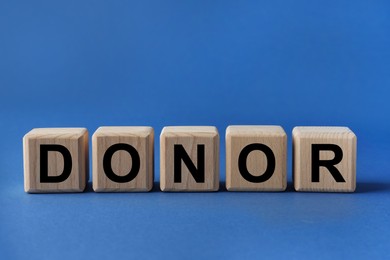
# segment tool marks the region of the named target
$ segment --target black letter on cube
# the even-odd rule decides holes
[[[205,183],[205,144],[197,144],[197,168],[193,163],[182,145],[174,144],[174,183],[180,183],[182,174],[181,169],[181,161],[183,160],[191,174],[194,178],[197,183]]]
[[[138,173],[140,169],[140,157],[138,151],[132,146],[128,144],[122,143],[118,143],[109,147],[106,151],[103,157],[103,168],[106,175],[111,181],[119,183],[124,183],[132,181],[138,174]],[[123,150],[128,152],[130,155],[132,159],[132,167],[129,173],[123,176],[119,176],[113,172],[111,162],[113,154],[119,150]]]
[[[345,180],[339,171],[335,166],[336,164],[340,163],[343,157],[343,152],[339,145],[331,144],[312,144],[312,182],[320,182],[320,167],[322,166],[327,168],[333,177],[337,182],[346,182]],[[335,157],[331,160],[320,160],[320,151],[334,151]]]
[[[243,178],[249,182],[255,183],[259,183],[264,182],[270,179],[272,176],[275,170],[275,157],[273,151],[267,146],[263,144],[258,143],[254,143],[248,145],[241,150],[238,160],[239,171]],[[247,163],[247,158],[250,153],[255,150],[257,150],[261,151],[266,155],[267,159],[267,167],[265,171],[262,175],[258,176],[254,176],[248,171],[246,161]]]
[[[40,182],[43,183],[59,183],[64,181],[70,176],[72,168],[72,160],[71,155],[68,149],[64,146],[56,144],[41,144],[40,147]],[[64,167],[63,171],[60,175],[56,176],[49,176],[48,169],[48,153],[49,151],[58,152],[62,154],[64,161]]]

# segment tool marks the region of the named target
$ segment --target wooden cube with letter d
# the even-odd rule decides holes
[[[24,161],[24,187],[26,192],[33,193],[70,192],[81,192],[85,189],[89,174],[88,139],[88,131],[84,128],[36,128],[27,133],[23,139]]]

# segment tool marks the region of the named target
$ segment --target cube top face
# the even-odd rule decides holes
[[[98,137],[101,136],[121,136],[123,135],[128,136],[145,137],[149,137],[154,131],[152,127],[146,126],[104,126],[100,127],[95,131],[94,136]]]
[[[181,136],[179,137],[188,136],[196,136],[196,137],[200,136],[209,137],[213,137],[218,136],[218,131],[216,127],[212,126],[166,126],[168,127],[164,127],[161,133],[161,137],[163,135],[168,137],[173,136]]]
[[[226,130],[226,136],[241,136],[270,136],[285,137],[287,136],[284,130],[281,126],[267,125],[234,125],[232,126],[228,126]]]
[[[97,192],[144,192],[149,191],[153,188],[154,170],[154,131],[152,127],[99,127],[93,135],[92,139],[93,169],[93,189]],[[105,156],[109,165],[104,165],[105,161]]]
[[[26,138],[30,139],[34,138],[37,138],[42,139],[46,138],[55,139],[77,139],[81,137],[88,132],[86,128],[34,128],[23,137]]]
[[[356,185],[356,151],[357,141],[356,136],[348,127],[295,127],[293,130],[293,150],[294,155],[293,162],[293,174],[294,186],[297,191],[334,192],[354,192]]]
[[[24,186],[26,192],[33,193],[73,192],[82,192],[85,188],[89,173],[88,144],[88,131],[84,128],[37,128],[32,130],[24,136],[23,140],[24,154],[24,177],[25,181]],[[42,172],[46,172],[49,179],[63,174],[65,170],[65,158],[63,153],[68,155],[66,164],[72,167],[69,167],[70,174],[66,179],[60,182],[54,182],[43,180]],[[42,164],[43,157],[45,157],[46,164]],[[60,146],[62,153],[56,149]],[[71,164],[68,163],[71,159]]]
[[[356,135],[347,127],[318,126],[316,127],[308,126],[298,127],[300,126],[293,128],[293,136],[305,138],[317,138],[321,137],[326,138],[333,138],[337,139],[344,138],[356,139]]]
[[[217,191],[219,188],[219,135],[216,127],[204,126],[180,126],[178,127],[165,127],[162,131],[160,137],[160,187],[162,191]],[[188,164],[192,164],[197,170],[204,169],[204,181],[196,180],[189,169]],[[191,162],[186,161],[182,158],[180,158],[174,153],[180,149],[182,152]],[[204,162],[204,167],[201,167],[202,162]],[[203,157],[198,159],[198,155]],[[179,162],[180,166],[177,166]],[[180,181],[176,179],[178,177]]]
[[[287,186],[287,175],[286,171],[287,157],[287,135],[281,126],[229,126],[226,131],[226,188],[230,191],[284,191]],[[268,160],[273,158],[274,162],[274,170],[270,172],[271,166]],[[244,164],[244,171],[240,165],[240,157]],[[246,154],[243,160],[241,158],[245,152]],[[264,176],[272,174],[268,179]],[[245,177],[251,174],[254,178],[250,177]],[[248,172],[245,176],[243,171]],[[244,151],[250,149],[248,153]]]

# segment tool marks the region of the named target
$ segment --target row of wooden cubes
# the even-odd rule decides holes
[[[25,191],[31,193],[68,192],[83,192],[89,177],[88,132],[86,128],[38,128],[32,130],[23,137]],[[295,191],[340,192],[354,192],[356,184],[356,136],[348,127],[295,127],[293,131],[293,178]],[[152,127],[99,127],[92,136],[92,181],[94,192],[125,192],[148,191],[152,189],[154,178],[154,132]],[[230,191],[285,191],[287,184],[287,135],[281,126],[229,126],[226,130],[226,188]],[[217,191],[219,187],[219,136],[217,128],[208,126],[164,127],[160,136],[160,187],[162,191]]]

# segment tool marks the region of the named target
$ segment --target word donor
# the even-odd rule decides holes
[[[87,128],[36,128],[27,133],[23,139],[24,161],[24,188],[27,193],[83,192],[89,180],[89,138]],[[354,192],[356,185],[356,136],[348,127],[295,127],[292,132],[293,148],[293,183],[296,191],[315,192]],[[152,127],[137,126],[131,127],[99,127],[92,136],[92,187],[95,192],[146,192],[152,190],[154,179],[154,131]],[[287,135],[281,126],[249,126],[227,126],[225,139],[226,149],[226,187],[228,191],[285,191],[287,186]],[[220,138],[217,128],[212,126],[174,126],[164,127],[160,135],[160,189],[165,192],[219,191],[219,174]]]

